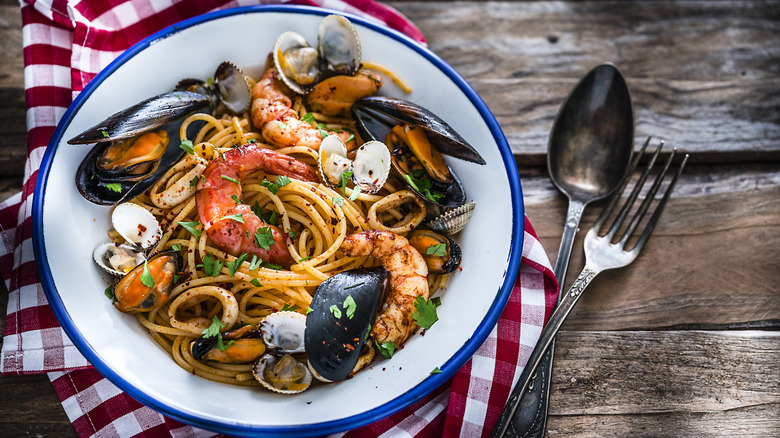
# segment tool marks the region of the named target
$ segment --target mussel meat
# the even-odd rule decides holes
[[[414,246],[423,257],[430,273],[437,274],[444,274],[454,272],[460,266],[462,254],[460,247],[455,241],[447,236],[439,234],[429,230],[419,229],[410,232],[407,237],[411,245]]]
[[[191,345],[191,353],[196,360],[210,361],[231,364],[253,363],[266,352],[266,345],[262,338],[260,330],[255,325],[248,325],[223,333],[219,336],[201,337],[193,341]]]
[[[136,313],[149,311],[163,305],[168,299],[169,293],[174,283],[174,275],[182,270],[183,262],[180,253],[173,251],[163,251],[152,256],[145,262],[137,266],[118,281],[114,289],[116,300],[115,305],[118,310],[128,313]]]
[[[77,170],[76,181],[77,188],[85,199],[100,205],[111,205],[141,194],[166,172],[185,153],[173,139],[179,139],[179,127],[184,117],[209,106],[209,98],[196,93],[177,91],[156,96],[117,113],[68,141],[71,145],[97,143],[86,156]]]
[[[98,266],[110,274],[119,277],[123,276],[129,272],[138,265],[143,263],[145,259],[143,252],[139,251],[137,247],[126,244],[117,245],[116,243],[109,242],[98,245],[93,252],[93,258]]]
[[[319,376],[328,381],[341,381],[352,373],[362,353],[363,346],[366,341],[388,282],[388,273],[382,266],[371,268],[360,268],[339,273],[324,281],[318,288],[310,305],[311,309],[307,316],[305,335],[305,350],[309,365]]]

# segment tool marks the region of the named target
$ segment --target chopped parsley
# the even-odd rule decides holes
[[[198,267],[202,267],[205,274],[209,276],[216,277],[220,275],[222,268],[224,264],[221,259],[214,259],[211,254],[207,254],[203,259],[203,263],[196,266]]]
[[[344,198],[340,197],[339,197],[332,199],[332,205],[338,205],[342,207],[344,206]]]
[[[154,287],[155,283],[154,277],[151,274],[148,265],[148,261],[144,261],[144,266],[143,271],[140,278],[142,283],[146,286],[149,287]]]
[[[285,186],[286,185],[291,183],[291,181],[288,176],[282,175],[278,175],[275,180],[274,184],[279,188],[281,188]]]
[[[108,138],[109,136],[108,132],[105,130],[101,130],[101,133],[104,138]]]
[[[417,311],[412,314],[412,316],[417,324],[419,326],[427,330],[439,319],[436,312],[436,304],[430,300],[426,301],[422,296],[418,296],[415,302],[415,307]]]
[[[357,306],[355,301],[351,295],[348,295],[346,299],[344,300],[343,307],[345,309],[347,317],[350,319],[353,317]]]
[[[238,197],[238,196],[234,194],[234,195],[231,196],[231,199],[238,204],[242,204],[242,202]]]
[[[202,333],[204,338],[217,337],[217,346],[220,351],[226,351],[229,346],[234,343],[234,340],[230,340],[227,344],[224,343],[222,337],[220,330],[228,324],[223,324],[218,317],[214,315],[211,325],[206,329],[204,329]]]
[[[358,197],[360,194],[362,190],[359,186],[356,186],[353,190],[351,194],[348,199],[351,201],[355,201]]]
[[[181,226],[189,231],[193,236],[198,237],[202,234],[201,233],[196,227],[200,225],[200,223],[196,221],[192,221],[194,222],[177,222],[177,224],[181,225]]]
[[[342,174],[341,179],[341,183],[342,195],[346,196],[345,190],[350,179],[353,174],[353,171],[347,171]]]
[[[240,184],[240,182],[236,179],[225,175],[221,175],[221,178],[234,183],[236,184]]]
[[[405,173],[403,176],[412,187],[433,202],[437,202],[446,195],[431,190],[432,186],[432,182],[428,178],[423,170],[418,169],[418,170],[413,171],[411,175]]]
[[[238,258],[232,261],[226,263],[229,270],[230,276],[234,276],[244,261],[248,258],[248,254],[246,253],[242,253]]]
[[[442,257],[446,255],[446,247],[447,247],[446,243],[441,243],[430,246],[426,250],[426,255],[431,255],[438,256]]]
[[[431,372],[430,374],[440,374],[441,372],[441,370],[437,367],[435,367]]]
[[[335,305],[331,305],[329,309],[332,314],[333,314],[335,318],[340,319],[342,315],[341,310],[338,306],[339,305],[333,304]]]
[[[272,182],[266,179],[264,179],[261,183],[262,186],[267,188],[272,194],[276,194],[278,191],[278,187]]]
[[[293,230],[288,228],[287,232],[289,236],[291,239],[295,239],[296,235],[297,235]]]
[[[185,140],[180,143],[179,147],[191,155],[195,155],[193,144],[191,140]]]
[[[306,315],[307,313],[307,315],[314,310],[309,306],[310,307],[307,307]]]
[[[230,215],[222,217],[221,219],[231,219],[241,223],[245,223],[242,214],[237,214],[233,215]]]
[[[180,246],[182,245],[177,244],[173,244],[172,247],[173,250],[176,251],[180,251],[182,247]]]
[[[106,184],[105,187],[110,190],[115,192],[120,193],[122,192],[122,187],[121,183],[108,183],[110,184]]]
[[[260,260],[256,255],[252,255],[252,261],[251,259],[249,269],[251,270],[255,270],[259,267],[262,262],[261,258]]]
[[[266,262],[261,264],[261,266],[269,269],[277,270],[281,270],[283,267],[280,265],[275,264],[268,262]]]
[[[199,180],[199,176],[195,176],[190,182],[190,187],[193,187],[197,185]]]
[[[104,293],[107,297],[113,301],[114,299],[115,301],[114,286],[108,286],[104,291]]]
[[[271,245],[273,245],[276,243],[274,239],[272,229],[269,227],[261,227],[254,234],[255,240],[257,247],[267,250],[269,250]]]
[[[315,122],[315,120],[314,113],[310,112],[305,114],[300,118],[300,120],[309,124],[314,124]]]
[[[395,344],[391,341],[387,341],[380,344],[379,342],[375,340],[375,344],[380,353],[386,358],[388,359],[392,358],[396,348]]]
[[[312,256],[309,256],[299,259],[299,262],[302,262],[310,260],[314,257]]]
[[[256,278],[255,278],[250,281],[250,284],[254,285],[256,287],[261,287],[261,285],[258,279]]]
[[[295,311],[297,310],[297,306],[295,305],[290,305],[289,303],[285,303],[281,311]]]

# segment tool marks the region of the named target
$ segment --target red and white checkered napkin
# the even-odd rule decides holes
[[[45,149],[59,120],[74,98],[98,72],[123,51],[149,34],[187,18],[213,10],[259,3],[280,3],[275,0],[203,0],[195,2],[182,0],[23,0],[22,7],[27,112],[28,150],[23,191],[0,205],[0,271],[10,292],[6,328],[0,359],[0,371],[5,374],[27,374],[47,372],[68,416],[79,436],[147,436],[214,436],[211,432],[192,427],[166,417],[130,398],[91,367],[64,333],[47,301],[37,274],[32,245],[31,205],[38,169]],[[409,407],[373,424],[339,435],[347,437],[402,436],[418,437],[449,436],[477,437],[489,434],[549,315],[557,293],[557,284],[544,251],[526,218],[524,246],[518,278],[507,306],[489,337],[472,358],[449,382]],[[292,0],[288,2],[346,11],[381,22],[422,42],[423,38],[419,30],[401,14],[389,7],[371,0]]]

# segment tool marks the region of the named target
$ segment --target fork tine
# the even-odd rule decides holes
[[[656,149],[646,169],[642,174],[633,189],[620,211],[605,237],[611,241],[623,223],[634,203],[647,178],[655,163],[664,144],[662,140]],[[619,197],[622,193],[618,193]]]
[[[611,214],[620,199],[622,193],[629,181],[633,173],[637,167],[640,159],[644,153],[652,137],[648,137],[642,146],[640,150],[634,157],[622,179],[610,198],[607,205],[597,219],[591,229],[598,232]]]
[[[637,242],[630,252],[636,254],[641,251],[648,240],[654,229],[675,185],[687,162],[690,155],[686,154],[683,159],[678,170],[674,175],[667,188],[663,196]]]
[[[656,177],[644,200],[631,220],[628,226],[621,237],[619,243],[620,247],[624,246],[637,227],[649,208],[662,181],[671,164],[677,149],[675,148],[670,155],[665,164],[663,169]]]

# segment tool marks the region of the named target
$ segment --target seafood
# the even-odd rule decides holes
[[[221,337],[217,336],[206,337],[205,335],[193,341],[190,347],[193,357],[199,360],[211,361],[230,364],[252,363],[266,352],[266,344],[263,340],[259,329],[253,325],[247,325],[221,334]],[[222,343],[221,349],[219,343]]]
[[[300,313],[288,311],[280,311],[267,316],[260,325],[263,340],[273,352],[288,353],[299,353],[304,351],[304,333],[306,322],[306,317]]]
[[[428,268],[422,256],[404,237],[390,232],[377,230],[368,230],[347,236],[342,244],[341,249],[344,254],[351,257],[370,256],[379,259],[389,274],[389,289],[380,312],[373,325],[371,333],[377,343],[391,342],[397,346],[401,345],[413,331],[416,325],[412,315],[415,310],[415,301],[419,296],[427,300],[429,291],[427,282]]]
[[[119,281],[114,288],[114,294],[116,298],[115,307],[122,312],[131,313],[145,312],[157,308],[166,302],[173,284],[174,275],[180,271],[183,262],[180,255],[173,251],[163,251],[152,256],[144,263],[137,266],[123,277]]]
[[[310,109],[329,116],[346,117],[350,115],[352,106],[358,99],[373,95],[381,88],[382,78],[368,70],[360,70],[353,76],[333,76],[318,83],[306,97]]]
[[[355,186],[363,192],[371,194],[377,193],[382,187],[389,176],[391,161],[389,150],[385,144],[377,141],[370,141],[362,144],[354,153],[354,160],[349,160],[346,146],[341,138],[334,136],[328,136],[322,142],[319,152],[318,166],[320,176],[325,184],[333,188],[339,188],[343,183],[343,176],[346,172],[351,171],[351,178]]]
[[[175,87],[175,91],[188,91],[201,94],[210,98],[212,113],[217,114],[227,113],[234,115],[240,115],[249,109],[251,102],[251,88],[245,74],[235,65],[227,61],[221,63],[215,71],[213,82],[205,82],[199,79],[188,78],[180,81]]]
[[[246,204],[239,203],[242,191],[240,181],[251,172],[259,170],[305,181],[317,182],[317,173],[313,168],[286,155],[252,144],[247,144],[231,150],[210,163],[197,187],[196,200],[199,216],[208,236],[214,244],[234,256],[238,256],[242,253],[255,254],[264,261],[289,267],[292,261],[286,245],[286,236],[276,227],[263,222]],[[271,230],[274,243],[267,248],[257,247],[255,233]],[[241,215],[241,221],[236,219],[236,215]]]
[[[470,202],[448,210],[427,222],[426,225],[433,230],[448,235],[453,235],[463,230],[471,217],[476,206],[475,202]]]
[[[355,371],[363,352],[363,347],[368,338],[368,331],[376,315],[377,309],[388,283],[388,272],[382,267],[351,269],[337,274],[320,284],[310,306],[306,319],[305,342],[307,359],[317,378],[326,381],[341,381]]]
[[[104,205],[111,205],[136,196],[145,191],[185,153],[171,139],[178,138],[180,122],[184,116],[208,107],[210,100],[205,96],[188,92],[172,92],[156,96],[119,112],[68,141],[71,144],[88,144],[97,143],[84,158],[76,173],[76,186],[83,197],[93,203]]]
[[[99,244],[93,251],[93,258],[98,265],[107,272],[115,276],[121,277],[146,260],[144,254],[135,247],[127,244],[118,245],[112,242]]]
[[[448,237],[429,230],[419,229],[410,232],[407,237],[409,243],[417,249],[423,257],[428,267],[429,273],[437,274],[452,273],[460,266],[462,253],[459,245],[452,239]]]
[[[312,381],[312,374],[306,365],[297,360],[290,354],[285,354],[278,356],[271,354],[266,354],[259,359],[255,364],[253,368],[253,373],[256,379],[268,389],[281,394],[294,394],[302,392],[310,386]]]
[[[112,210],[111,220],[113,228],[122,238],[125,242],[121,244],[110,242],[99,244],[93,251],[93,258],[98,265],[112,275],[121,277],[146,260],[145,253],[153,248],[161,238],[162,230],[158,221],[149,211],[136,204],[128,203],[123,203],[118,205]]]

